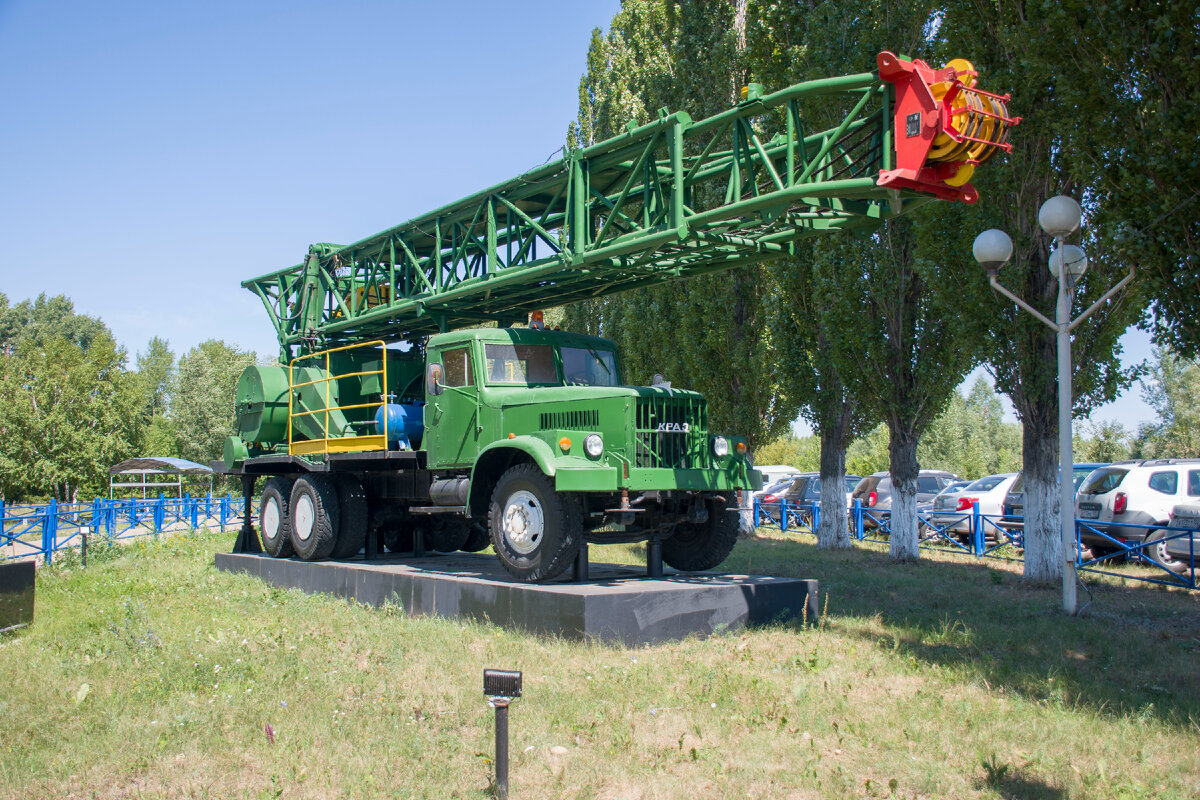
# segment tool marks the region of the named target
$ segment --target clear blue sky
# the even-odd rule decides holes
[[[253,2],[155,3],[0,0],[0,94],[6,111],[0,121],[0,288],[13,302],[42,293],[70,295],[79,311],[101,317],[133,355],[154,335],[166,337],[177,354],[214,336],[265,355],[275,353],[272,331],[260,302],[240,286],[240,280],[299,262],[310,242],[350,242],[540,164],[560,148],[577,108],[577,89],[592,28],[605,26],[619,7],[619,0],[494,2]],[[1152,416],[1135,389],[1095,416],[1119,419],[1131,428]],[[1147,356],[1146,337],[1135,335],[1127,348],[1136,360]]]

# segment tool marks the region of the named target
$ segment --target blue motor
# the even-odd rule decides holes
[[[383,405],[375,414],[376,430],[386,437],[389,449],[410,450],[419,446],[423,435],[423,404],[398,404],[391,403]]]

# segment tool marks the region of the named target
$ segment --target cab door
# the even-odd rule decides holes
[[[471,348],[467,345],[446,347],[427,356],[428,372],[432,377],[437,364],[441,365],[440,376],[427,379],[424,421],[427,462],[430,467],[473,466],[478,453],[481,428],[479,416],[479,395]]]

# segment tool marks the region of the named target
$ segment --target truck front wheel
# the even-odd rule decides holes
[[[724,561],[733,549],[738,536],[737,514],[730,511],[736,505],[731,495],[723,495],[710,499],[707,503],[709,515],[707,522],[699,523],[682,522],[677,524],[673,535],[662,542],[662,556],[665,563],[675,569],[688,572],[712,569]]]
[[[489,531],[492,543],[501,563],[510,574],[526,583],[552,579],[568,568],[576,557],[583,540],[582,514],[577,499],[554,491],[552,482],[534,464],[520,464],[509,469],[502,475],[493,492],[489,509]]]

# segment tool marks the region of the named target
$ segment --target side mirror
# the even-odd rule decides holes
[[[444,376],[442,363],[431,362],[427,365],[426,376],[426,390],[427,396],[437,396],[443,393],[444,389],[443,380]]]

